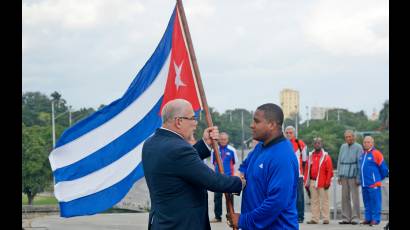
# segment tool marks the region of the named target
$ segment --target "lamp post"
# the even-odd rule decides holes
[[[55,122],[54,107],[54,100],[51,100],[52,116],[52,134],[53,146],[52,146],[54,150],[55,144]]]
[[[242,111],[241,115],[241,119],[242,135],[242,139],[241,144],[242,142],[242,148],[241,156],[242,160],[241,158],[242,162],[244,158],[244,124],[243,111]]]
[[[71,110],[72,106],[69,106],[68,110],[69,112],[69,126],[71,126],[72,122],[72,117]]]
[[[307,127],[309,127],[309,109],[308,108],[310,107],[306,106],[306,113],[307,123]]]
[[[340,112],[338,108],[337,113],[337,119],[339,123],[340,120]]]
[[[326,109],[326,121],[328,121],[328,109]]]
[[[295,106],[296,113],[295,114],[295,128],[296,130],[295,135],[297,139],[298,136],[298,108],[299,107]]]
[[[68,110],[63,113],[59,114],[56,118],[55,113],[55,111],[54,100],[51,100],[51,104],[52,112],[51,117],[52,115],[52,132],[53,148],[54,150],[56,140],[55,129],[55,120],[59,117],[60,117],[68,112],[69,114],[69,125],[70,127],[72,122],[71,111],[71,106],[68,107]]]

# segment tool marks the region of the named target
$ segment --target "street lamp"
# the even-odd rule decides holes
[[[340,120],[340,112],[338,108],[337,113],[337,119],[339,123]]]
[[[242,149],[241,156],[243,162],[244,156],[244,121],[243,112],[242,110],[241,116],[241,120],[242,136]]]
[[[53,148],[54,150],[56,140],[55,135],[55,120],[68,112],[69,114],[69,126],[71,126],[71,120],[72,122],[71,115],[71,106],[68,107],[68,110],[63,113],[59,114],[56,118],[55,114],[54,101],[55,100],[51,100],[52,116],[52,136],[53,144]]]
[[[55,122],[54,107],[54,100],[51,101],[52,115],[52,134],[53,146],[53,150],[55,146]]]
[[[307,127],[309,127],[309,109],[308,108],[310,107],[306,106],[306,113],[307,123]]]
[[[295,118],[295,130],[296,128],[295,132],[296,130],[295,134],[296,138],[298,137],[298,108],[296,104],[295,107],[295,111],[296,109]]]

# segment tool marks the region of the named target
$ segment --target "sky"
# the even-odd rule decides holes
[[[300,116],[305,120],[307,109],[315,106],[344,108],[354,112],[364,110],[368,116],[375,110],[379,111],[385,101],[389,99],[389,2],[385,0],[311,0],[307,1],[293,0],[185,0],[183,3],[207,99],[209,105],[221,113],[229,109],[242,108],[254,111],[257,106],[266,103],[279,103],[279,92],[285,88],[298,90],[300,97]],[[48,95],[57,90],[73,109],[87,107],[97,108],[102,104],[108,104],[121,97],[139,71],[152,54],[163,35],[175,5],[175,0],[22,0],[22,92],[39,91]]]

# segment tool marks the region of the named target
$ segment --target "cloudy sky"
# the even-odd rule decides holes
[[[209,106],[223,112],[228,109],[241,108],[253,110],[259,105],[268,102],[279,103],[279,93],[284,87],[300,91],[302,119],[306,114],[306,106],[341,107],[355,112],[363,110],[369,115],[375,110],[380,110],[384,101],[389,98],[389,4],[387,0],[311,0],[307,1],[293,0],[184,0],[184,6]],[[121,97],[133,79],[154,51],[164,32],[175,5],[175,0],[23,0],[22,35],[22,92],[39,91],[48,95],[57,90],[75,110],[84,107],[96,108],[101,104],[107,104]]]

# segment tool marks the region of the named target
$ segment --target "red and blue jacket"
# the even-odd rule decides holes
[[[233,176],[235,171],[234,166],[238,161],[238,159],[235,148],[230,145],[222,146],[219,145],[220,156],[222,164],[224,170],[224,174]],[[213,151],[212,150],[211,157],[211,162],[215,167],[215,172],[219,173],[219,171],[215,156]]]
[[[364,150],[360,157],[360,175],[361,183],[362,187],[378,187],[382,185],[381,181],[389,174],[389,170],[384,160],[381,152],[373,147],[369,151]]]

